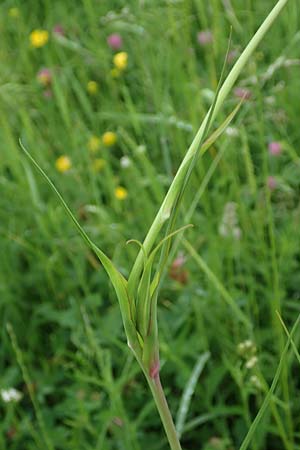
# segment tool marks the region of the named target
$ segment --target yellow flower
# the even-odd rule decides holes
[[[127,191],[124,187],[120,186],[119,186],[115,188],[115,196],[118,200],[122,200],[126,199],[127,195],[128,197],[128,193]]]
[[[36,48],[38,48],[42,47],[47,43],[49,39],[49,35],[48,31],[44,30],[38,30],[38,29],[31,32],[30,37],[30,41],[32,46]]]
[[[98,172],[102,171],[106,164],[106,161],[104,159],[100,158],[96,158],[92,163],[92,168],[94,172]]]
[[[18,8],[17,7],[13,7],[9,9],[8,13],[10,17],[15,18],[19,17],[20,12]]]
[[[106,131],[102,136],[102,140],[103,144],[107,147],[110,147],[114,145],[117,141],[117,137],[116,133],[110,131]]]
[[[67,156],[63,155],[58,158],[55,163],[56,168],[59,172],[63,173],[69,170],[70,169],[72,164],[70,158]]]
[[[116,68],[120,70],[124,70],[127,66],[128,62],[128,54],[125,52],[119,52],[114,56],[113,61],[113,62]]]
[[[90,95],[96,95],[99,89],[99,86],[97,82],[95,81],[90,80],[87,84],[87,90]]]
[[[98,151],[100,147],[100,138],[96,136],[91,136],[88,142],[88,147],[90,151],[94,153]]]

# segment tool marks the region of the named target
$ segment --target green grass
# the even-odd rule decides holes
[[[52,193],[22,153],[18,143],[19,137],[58,188],[89,236],[110,256],[120,271],[128,277],[139,247],[125,244],[128,239],[143,240],[181,161],[210,104],[217,85],[232,25],[232,48],[241,51],[276,1],[150,1],[129,1],[125,9],[122,1],[94,0],[48,2],[26,1],[0,3],[1,46],[0,51],[0,218],[0,316],[2,321],[0,355],[0,389],[14,387],[24,394],[20,403],[5,403],[0,396],[0,449],[166,450],[168,445],[153,401],[138,366],[127,346],[117,300],[103,268],[82,242]],[[236,85],[249,88],[253,95],[243,105],[234,122],[236,137],[226,132],[198,163],[187,188],[179,214],[179,221],[193,223],[172,258],[182,251],[186,261],[178,271],[170,270],[164,279],[159,302],[159,330],[162,365],[161,375],[173,417],[180,417],[182,449],[238,449],[266,398],[269,402],[250,442],[251,450],[300,450],[299,415],[299,365],[295,348],[299,348],[300,332],[295,329],[292,347],[284,351],[286,334],[276,313],[277,309],[290,331],[299,314],[299,244],[300,142],[299,117],[299,39],[300,9],[297,1],[291,0],[250,61]],[[128,67],[118,79],[111,76],[113,52],[105,40],[113,32],[121,33],[124,43],[122,49],[128,53]],[[117,133],[117,144],[91,155],[87,143],[92,135],[100,137],[108,130]],[[233,201],[239,238],[219,233],[225,206]],[[50,41],[41,49],[30,48],[29,35],[33,29],[49,29]],[[36,76],[43,66],[52,69],[51,98],[46,98]],[[220,126],[239,100],[232,93],[213,127]],[[72,160],[72,168],[64,174],[56,171],[55,160],[65,154]],[[197,32],[207,29],[212,29],[213,44],[201,47],[197,42]],[[280,140],[283,152],[278,156],[269,155],[268,143]],[[90,79],[100,83],[97,95],[89,96],[86,86]],[[55,38],[50,32],[57,23],[65,28],[65,39]],[[129,193],[124,201],[116,199],[114,189],[121,184]],[[107,161],[101,173],[91,169],[95,158]],[[249,339],[256,345],[248,350],[238,351],[239,344]],[[277,187],[271,191],[266,187],[269,175],[277,179]],[[248,370],[245,364],[255,353],[258,363]],[[269,70],[280,56],[284,59],[274,73]],[[276,389],[267,395],[275,375],[279,378]],[[242,311],[251,327],[240,321],[237,311]],[[126,155],[131,165],[123,168],[119,161]],[[18,7],[19,17],[11,17],[11,7]],[[193,215],[191,206],[196,195],[198,201]]]

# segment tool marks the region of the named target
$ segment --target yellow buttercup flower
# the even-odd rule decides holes
[[[91,136],[88,142],[88,147],[90,151],[94,153],[98,151],[100,147],[101,142],[99,137],[95,136]]]
[[[90,80],[87,84],[87,90],[90,95],[96,95],[99,89],[99,86],[97,82],[92,80]]]
[[[19,17],[20,12],[18,8],[17,7],[13,7],[9,9],[8,13],[10,17],[15,18]]]
[[[103,144],[107,147],[110,147],[114,145],[117,141],[117,137],[116,133],[110,131],[106,131],[102,136],[102,140]]]
[[[113,61],[113,62],[116,68],[120,70],[124,70],[127,66],[128,62],[128,54],[125,52],[119,52],[114,56]]]
[[[100,158],[96,158],[92,163],[92,168],[94,172],[98,172],[102,171],[106,164],[106,161],[104,159]]]
[[[123,200],[127,198],[128,194],[127,190],[123,187],[121,186],[119,186],[115,188],[115,197],[119,200]]]
[[[70,159],[68,156],[62,155],[56,160],[55,164],[56,168],[59,172],[63,173],[67,171],[71,168],[72,164]]]
[[[44,47],[43,46],[47,43],[49,39],[49,35],[48,31],[44,30],[37,30],[39,29],[32,31],[30,35],[30,41],[32,46],[36,48]]]

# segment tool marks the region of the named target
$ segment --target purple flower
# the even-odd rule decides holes
[[[213,41],[213,35],[211,31],[209,30],[202,30],[204,31],[200,31],[197,35],[197,39],[198,43],[202,46],[205,46],[211,44]]]
[[[282,147],[280,143],[276,141],[273,141],[268,144],[268,148],[270,155],[276,156],[280,155],[282,151]]]
[[[184,264],[186,260],[186,259],[182,253],[181,252],[173,262],[172,264],[172,268],[176,269],[181,268]]]
[[[249,100],[250,99],[252,94],[250,90],[247,88],[240,87],[236,87],[234,90],[234,95],[237,97],[242,99],[243,97],[245,100]]]
[[[114,50],[118,50],[122,47],[123,43],[122,37],[118,34],[116,33],[108,36],[107,41],[108,44],[110,48]]]
[[[50,69],[48,68],[41,68],[37,74],[37,79],[40,84],[44,86],[48,86],[51,84],[52,78],[52,74]]]
[[[240,52],[236,49],[232,49],[234,50],[229,51],[227,58],[227,62],[230,64],[236,61],[238,57],[240,54]]]
[[[272,191],[276,188],[278,184],[276,178],[273,176],[269,176],[267,179],[267,187]]]
[[[60,36],[64,36],[65,32],[63,27],[59,24],[56,24],[53,28],[53,33]]]

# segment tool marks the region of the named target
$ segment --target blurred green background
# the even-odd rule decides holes
[[[168,446],[155,406],[142,375],[127,346],[115,294],[102,267],[81,240],[53,193],[21,152],[19,137],[56,185],[88,234],[112,259],[126,277],[139,249],[125,243],[129,238],[143,240],[178,167],[213,98],[222,67],[232,26],[232,44],[226,67],[227,72],[276,1],[272,0],[211,0],[136,0],[20,1],[2,1],[0,7],[0,234],[0,310],[1,324],[0,369],[0,449],[166,450]],[[299,224],[300,220],[300,107],[299,2],[291,0],[249,63],[214,126],[220,125],[245,92],[247,98],[234,122],[197,165],[184,198],[178,223],[188,218],[195,226],[184,234],[201,259],[196,259],[183,244],[173,254],[160,296],[159,315],[163,382],[173,416],[177,420],[183,393],[188,387],[192,396],[182,427],[183,449],[226,450],[238,449],[273,380],[286,337],[275,311],[279,311],[289,330],[299,314],[300,280]],[[252,450],[300,450],[299,363],[292,348],[286,358],[276,391],[251,443]],[[233,302],[250,318],[250,332],[239,321],[229,303]],[[294,341],[298,346],[300,333],[296,331]]]

